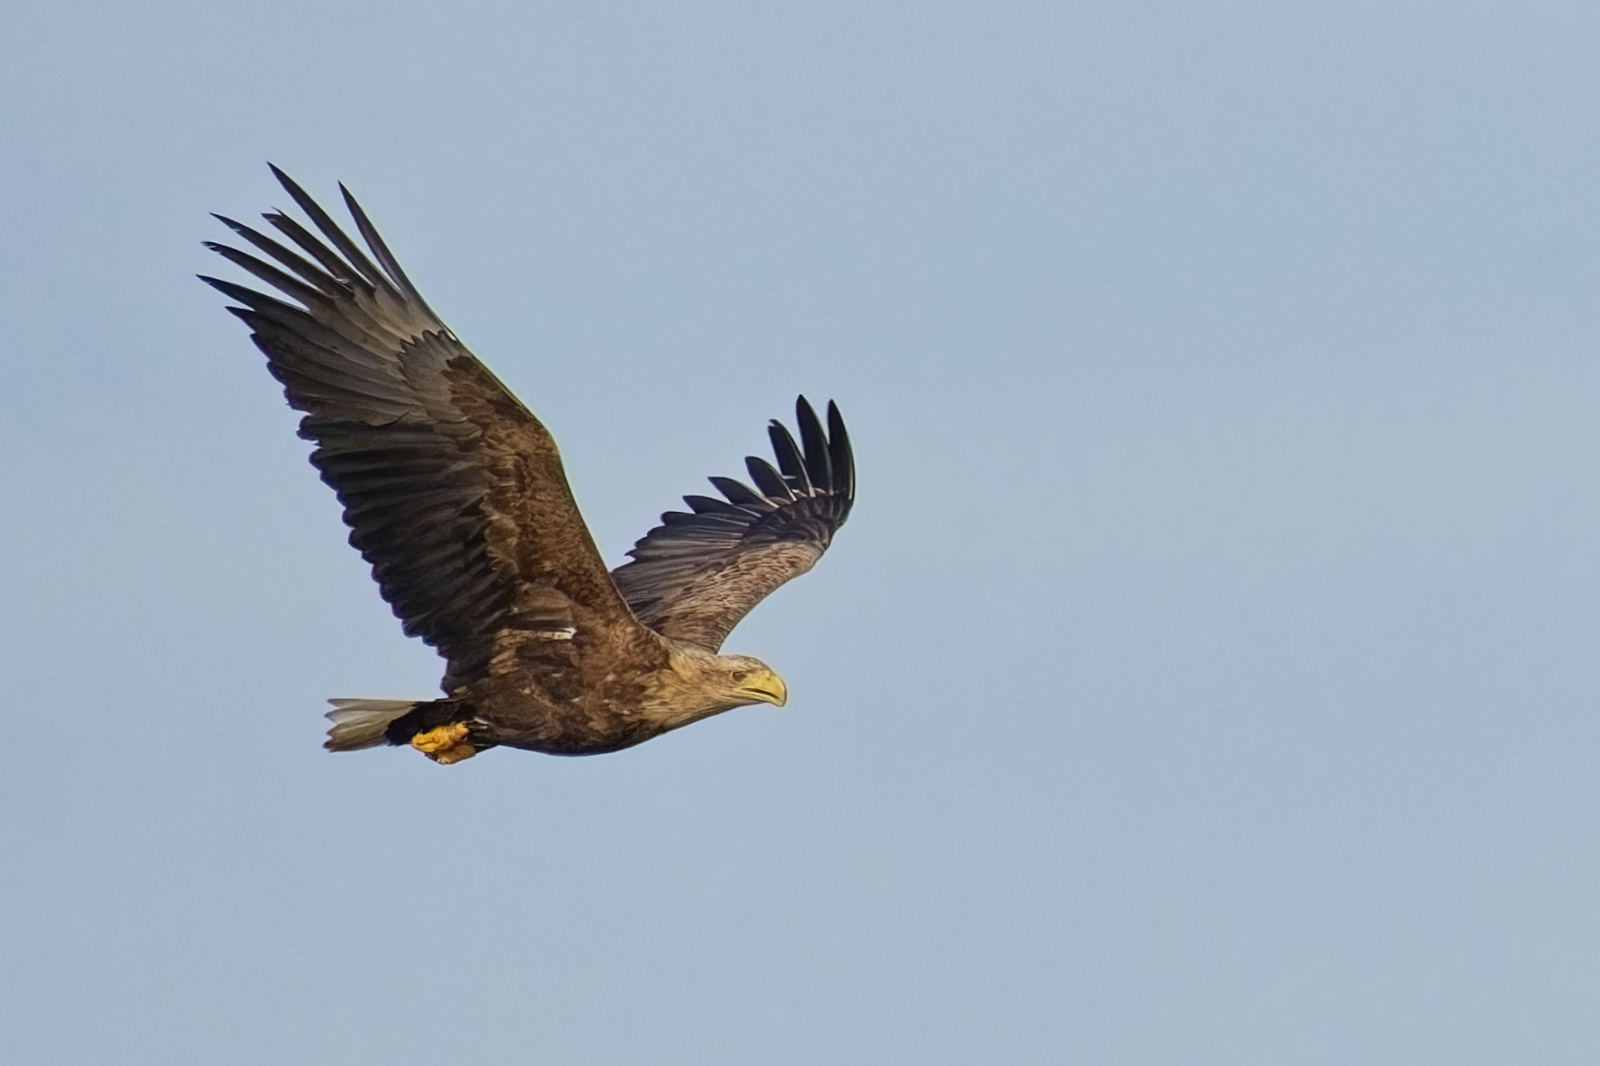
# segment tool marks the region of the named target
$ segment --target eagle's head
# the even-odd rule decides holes
[[[787,702],[787,688],[783,680],[767,665],[749,656],[719,655],[697,648],[680,644],[672,648],[670,667],[656,676],[649,702],[653,707],[651,714],[669,730],[737,707],[765,703],[781,706]]]
[[[735,706],[765,702],[781,707],[787,702],[787,685],[771,668],[757,659],[747,656],[718,656],[717,661],[723,695]]]

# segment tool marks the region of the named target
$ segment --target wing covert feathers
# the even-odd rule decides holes
[[[826,432],[814,409],[802,395],[795,406],[800,443],[775,419],[768,428],[777,466],[754,456],[745,461],[755,488],[730,478],[713,477],[708,480],[726,497],[686,496],[690,512],[670,512],[628,552],[632,559],[611,574],[638,618],[664,635],[716,651],[743,616],[773,590],[814,566],[849,515],[855,494],[854,461],[846,429],[835,403],[828,403]]]
[[[321,236],[279,211],[263,215],[282,240],[226,218],[221,220],[259,255],[216,243],[207,246],[275,291],[275,296],[224,280],[202,278],[241,305],[229,309],[247,324],[292,407],[304,413],[299,434],[317,445],[311,459],[344,505],[351,543],[361,552],[407,633],[420,637],[448,656],[454,676],[486,669],[495,657],[555,635],[565,650],[579,626],[599,645],[649,638],[613,586],[570,493],[554,441],[543,425],[459,342],[426,304],[353,196],[343,196],[371,255],[360,248],[302,188],[274,167],[277,178]]]

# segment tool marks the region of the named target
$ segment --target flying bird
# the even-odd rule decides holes
[[[786,703],[788,690],[778,674],[756,658],[718,653],[729,632],[763,597],[816,564],[850,514],[855,488],[854,459],[842,417],[830,401],[824,423],[802,395],[795,406],[799,441],[776,419],[767,428],[777,465],[753,456],[745,460],[751,483],[711,477],[722,498],[687,495],[688,512],[670,512],[630,550],[631,561],[608,572],[574,501],[551,432],[436,317],[349,191],[339,187],[367,251],[363,251],[299,185],[274,166],[272,172],[318,232],[278,210],[264,214],[276,237],[217,215],[255,254],[209,241],[206,246],[274,290],[274,295],[210,276],[201,279],[230,298],[293,408],[304,414],[298,433],[315,444],[311,460],[342,502],[351,544],[362,554],[407,635],[420,637],[446,660],[441,700],[335,699],[326,747],[335,751],[408,744],[442,765],[458,762],[497,745],[566,756],[614,752],[739,706]]]

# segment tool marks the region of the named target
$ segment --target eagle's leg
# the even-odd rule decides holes
[[[441,726],[415,735],[410,742],[413,747],[438,763],[447,765],[462,761],[476,754],[478,749],[466,741],[470,728],[464,723],[457,722]]]

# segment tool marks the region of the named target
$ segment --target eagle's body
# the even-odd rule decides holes
[[[841,418],[830,403],[827,431],[803,397],[797,405],[800,444],[776,421],[769,430],[779,465],[747,459],[755,489],[728,479],[711,479],[728,500],[687,496],[692,513],[671,512],[631,550],[632,561],[608,573],[572,498],[552,435],[433,315],[348,191],[344,197],[377,264],[373,263],[295,183],[274,171],[328,243],[280,212],[265,216],[297,249],[223,218],[268,260],[213,243],[213,249],[302,306],[212,277],[203,279],[245,306],[230,309],[247,323],[292,406],[305,413],[300,433],[317,444],[311,459],[343,503],[352,545],[360,550],[406,631],[432,644],[448,661],[442,701],[335,700],[328,746],[336,751],[408,742],[440,762],[455,762],[496,744],[568,756],[616,751],[736,706],[786,701],[784,682],[757,659],[717,654],[722,642],[744,614],[775,588],[814,565],[848,515],[854,496],[853,460]]]

